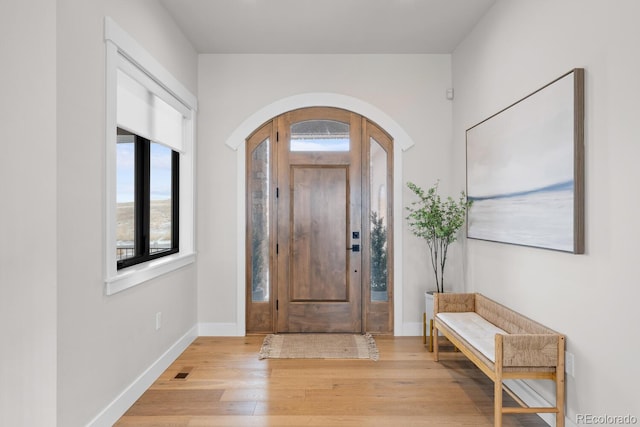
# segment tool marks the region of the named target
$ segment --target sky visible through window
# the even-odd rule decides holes
[[[324,152],[345,152],[350,150],[350,127],[348,123],[343,123],[338,121],[321,119],[323,120],[308,120],[295,123],[291,125],[290,148],[291,151],[298,151],[311,152],[315,151]]]
[[[150,195],[151,200],[167,200],[171,198],[171,149],[163,145],[151,142],[150,147],[151,166]],[[128,203],[134,201],[135,177],[135,147],[133,143],[133,137],[131,137],[130,142],[120,137],[117,146],[117,203]]]
[[[296,138],[292,137],[290,147],[291,151],[301,151],[310,152],[314,151],[333,152],[340,152],[349,151],[350,141],[348,137],[344,138],[337,137],[329,138]]]

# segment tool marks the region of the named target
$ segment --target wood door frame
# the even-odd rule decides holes
[[[276,308],[273,302],[275,293],[273,285],[269,279],[268,291],[270,298],[268,302],[253,301],[253,276],[252,259],[253,255],[251,242],[253,237],[253,222],[251,196],[252,180],[252,152],[265,141],[269,141],[268,148],[269,161],[267,166],[269,177],[269,194],[273,195],[276,191],[276,184],[273,178],[276,168],[275,161],[275,143],[277,139],[277,131],[271,120],[259,128],[247,139],[246,150],[246,166],[245,177],[246,181],[245,198],[246,202],[245,249],[245,275],[246,279],[245,300],[245,325],[252,325],[251,333],[269,333],[274,331],[276,316]],[[271,237],[275,235],[276,231],[275,221],[268,221],[269,244],[269,256],[268,267],[271,274],[277,274],[277,265],[275,256],[276,250],[276,240]],[[267,212],[271,213],[275,211],[275,197],[268,196]]]
[[[380,334],[394,334],[394,311],[395,297],[393,284],[394,274],[394,246],[393,231],[394,227],[393,212],[394,173],[393,140],[390,135],[374,122],[361,115],[339,107],[306,107],[280,114],[269,120],[255,131],[247,138],[245,164],[246,162],[246,185],[245,190],[246,206],[246,226],[245,230],[247,242],[245,249],[246,254],[245,263],[246,285],[245,300],[245,333],[256,333],[275,332],[277,323],[277,303],[278,299],[277,290],[271,279],[271,289],[270,314],[266,317],[270,318],[270,326],[263,330],[258,330],[252,327],[251,273],[250,269],[251,255],[251,247],[249,240],[251,233],[250,227],[251,207],[249,200],[249,164],[252,145],[250,139],[260,132],[271,135],[272,140],[277,139],[278,119],[283,115],[296,111],[324,110],[325,114],[322,118],[331,120],[336,114],[340,115],[346,112],[357,115],[360,119],[361,123],[358,136],[363,146],[361,168],[362,184],[361,199],[362,211],[361,220],[362,246],[366,248],[366,252],[362,254],[362,270],[369,266],[368,259],[369,255],[368,242],[369,230],[364,229],[364,224],[368,224],[369,210],[369,148],[364,150],[364,146],[369,146],[369,138],[373,135],[377,136],[376,141],[383,142],[387,155],[387,186],[388,192],[387,209],[388,238],[387,242],[388,260],[388,299],[385,303],[386,309],[382,310],[385,316],[385,320],[382,326],[371,327],[370,319],[376,316],[376,310],[370,310],[377,304],[372,303],[368,285],[364,285],[366,276],[368,284],[369,273],[361,275],[361,304],[362,332],[370,332]],[[270,263],[272,275],[277,274],[278,269],[277,260]],[[277,177],[277,165],[273,161],[272,170],[272,176]],[[271,179],[273,194],[277,191],[276,179]],[[272,249],[271,253],[275,253],[276,242],[270,245]]]
[[[387,231],[387,284],[388,300],[384,302],[374,302],[371,293],[371,286],[363,286],[363,297],[362,323],[367,332],[382,334],[393,334],[394,329],[394,214],[393,167],[394,163],[393,148],[393,138],[377,125],[363,116],[362,121],[362,145],[370,147],[362,150],[362,191],[363,195],[362,202],[363,222],[366,213],[371,214],[371,196],[372,192],[370,175],[371,153],[370,145],[373,139],[386,152],[386,222],[388,226]],[[362,275],[363,283],[371,283],[371,256],[363,256]],[[371,247],[371,232],[363,233],[363,246],[367,248],[367,255]]]

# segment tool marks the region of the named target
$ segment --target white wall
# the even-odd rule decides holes
[[[453,54],[453,78],[456,94],[454,105],[454,163],[458,186],[465,182],[465,130],[575,67],[586,69],[586,255],[576,255],[472,240],[468,241],[468,280],[470,290],[481,292],[567,335],[567,350],[575,355],[575,376],[567,379],[567,416],[575,422],[577,414],[640,415],[637,383],[640,378],[637,332],[640,316],[637,304],[640,297],[636,268],[640,226],[637,219],[640,201],[636,186],[640,180],[638,132],[640,81],[637,77],[640,61],[638,48],[640,3],[634,0],[605,1],[601,0],[500,0]],[[542,394],[549,394],[545,387],[535,386]]]
[[[640,295],[633,268],[640,231],[636,219],[640,198],[632,188],[640,176],[636,163],[640,149],[635,131],[639,108],[640,81],[633,75],[640,65],[638,50],[640,5],[636,0],[537,0],[500,0],[453,55],[454,106],[445,99],[445,90],[452,85],[450,55],[203,55],[198,62],[196,53],[160,5],[152,0],[45,1],[28,0],[0,5],[1,53],[6,60],[0,70],[3,91],[0,100],[2,126],[6,150],[0,161],[2,243],[0,247],[0,336],[5,344],[0,347],[0,425],[85,425],[197,322],[233,326],[237,320],[237,197],[237,153],[224,144],[229,136],[253,113],[288,96],[325,92],[351,96],[377,107],[398,123],[417,144],[403,154],[404,180],[429,185],[441,177],[443,193],[454,194],[464,187],[464,130],[574,67],[586,68],[586,254],[581,256],[470,240],[455,245],[447,272],[452,290],[470,289],[482,292],[566,334],[576,365],[575,378],[568,377],[568,415],[573,420],[578,413],[640,415],[635,384],[640,375],[635,355],[640,348],[633,335],[640,320],[635,304]],[[198,264],[110,297],[103,296],[104,142],[104,63],[103,16],[110,15],[200,100],[198,164]],[[418,327],[423,309],[422,291],[433,286],[425,246],[403,229],[403,331]],[[163,329],[155,332],[155,312],[163,311]],[[459,254],[464,246],[469,257],[463,267]],[[548,387],[536,387],[544,395]]]
[[[104,146],[105,132],[105,44],[103,40],[104,16],[109,15],[192,93],[197,93],[197,54],[160,4],[154,0],[127,1],[123,0],[57,0],[57,104],[49,113],[54,114],[57,106],[58,233],[58,426],[85,426],[196,324],[196,273],[193,265],[111,296],[105,296],[103,279],[105,198]],[[162,312],[162,328],[155,331],[155,312]]]
[[[237,257],[238,240],[243,240],[237,231],[237,200],[244,197],[244,191],[237,188],[237,153],[224,143],[243,122],[262,109],[283,99],[304,94],[328,93],[351,97],[376,107],[396,122],[416,144],[403,154],[404,178],[427,186],[439,178],[448,181],[450,169],[451,102],[446,100],[446,89],[450,87],[451,71],[450,55],[201,55],[199,62],[199,104],[200,108],[198,162],[198,322],[210,325],[222,325],[217,330],[232,329],[237,319],[238,268]],[[422,293],[433,283],[426,260],[426,245],[404,231],[404,286],[403,309],[405,326],[397,325],[405,332],[419,334],[423,305]],[[399,204],[408,193],[395,194]],[[447,191],[449,183],[443,183],[443,189]]]
[[[2,58],[0,69],[0,124],[3,152],[0,158],[0,335],[0,426],[55,426],[56,420],[56,135],[55,94],[56,90],[55,43],[56,28],[55,3],[45,0],[0,2],[0,54]]]

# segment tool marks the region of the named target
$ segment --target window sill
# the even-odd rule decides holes
[[[123,291],[137,285],[188,265],[194,262],[196,256],[194,252],[186,254],[178,253],[121,270],[111,277],[105,278],[105,295],[111,295]]]

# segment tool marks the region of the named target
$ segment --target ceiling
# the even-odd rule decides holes
[[[199,53],[259,53],[272,54],[307,53],[311,54],[344,53],[451,53],[470,31],[496,0],[160,0],[172,16]]]

